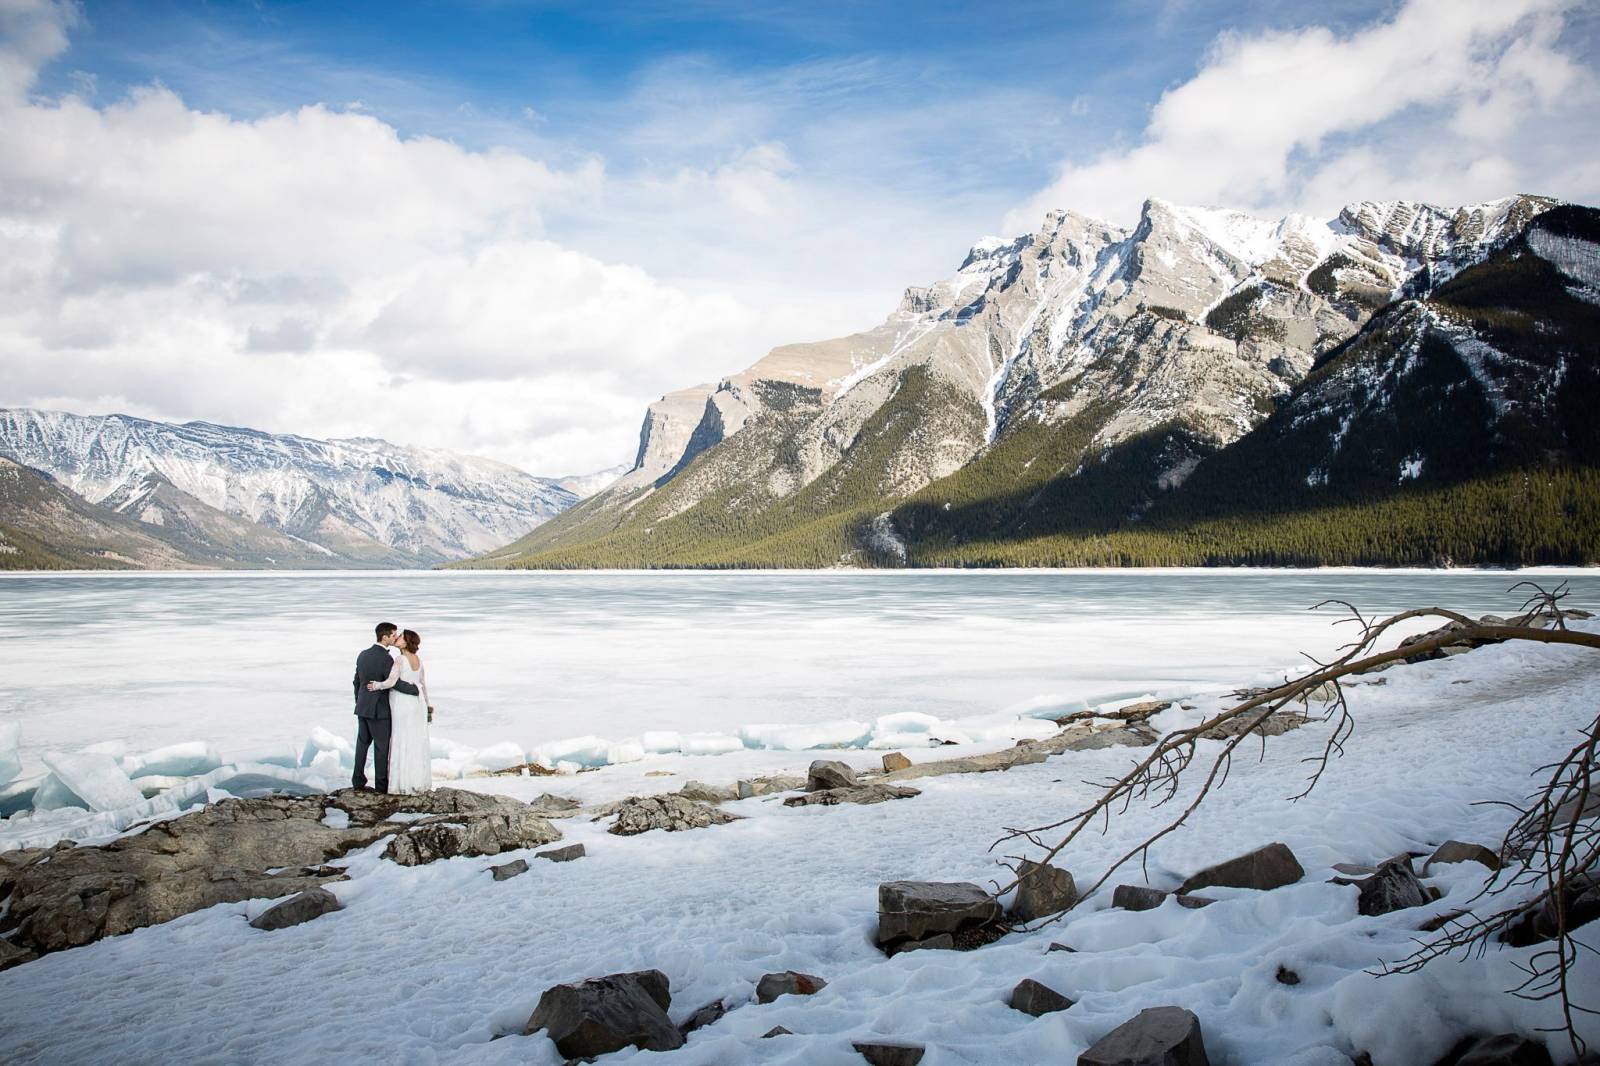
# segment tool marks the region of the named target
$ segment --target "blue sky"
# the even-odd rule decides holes
[[[1069,208],[1129,227],[1146,197],[1237,208],[1272,218],[1294,210],[1327,217],[1351,200],[1409,198],[1453,205],[1529,191],[1600,204],[1600,6],[1589,0],[1234,0],[1027,3],[373,3],[0,0],[0,263],[0,404],[224,422],[319,436],[369,435],[490,455],[545,474],[585,472],[631,457],[644,404],[661,393],[737,372],[778,344],[844,335],[879,323],[907,288],[950,274],[980,236],[1030,230],[1048,209]],[[378,385],[383,403],[351,402]]]

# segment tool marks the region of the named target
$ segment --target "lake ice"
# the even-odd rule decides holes
[[[1122,571],[1118,572],[161,574],[36,575],[0,578],[0,646],[6,649],[0,723],[20,724],[21,774],[38,773],[45,754],[98,744],[132,753],[198,742],[199,774],[224,759],[294,756],[316,730],[354,737],[349,677],[376,621],[389,620],[420,630],[438,715],[433,736],[475,750],[570,753],[661,734],[700,734],[702,750],[840,742],[851,728],[909,712],[974,729],[1026,713],[1144,695],[1176,694],[1260,680],[1308,665],[1299,653],[1324,656],[1348,636],[1331,614],[1306,610],[1323,599],[1343,598],[1374,614],[1429,603],[1475,612],[1509,612],[1522,598],[1506,590],[1518,580],[1570,581],[1575,602],[1600,602],[1600,575],[1588,572],[1314,571]]]

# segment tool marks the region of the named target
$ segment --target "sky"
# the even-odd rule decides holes
[[[632,461],[645,405],[661,393],[736,373],[779,344],[838,336],[880,323],[907,287],[950,275],[981,236],[1028,232],[1050,208],[1069,208],[1131,227],[1145,198],[1327,217],[1352,200],[1410,198],[1451,206],[1527,191],[1600,205],[1600,7],[1591,0],[1147,0],[990,4],[684,0],[662,5],[471,0],[453,3],[0,0],[0,405],[213,422],[320,437],[369,436],[484,455],[555,477]]]

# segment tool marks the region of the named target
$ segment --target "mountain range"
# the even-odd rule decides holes
[[[883,325],[851,337],[779,347],[739,375],[665,395],[646,411],[635,465],[610,486],[513,543],[465,566],[712,566],[1456,563],[1600,562],[1600,211],[1521,194],[1457,209],[1412,202],[1354,202],[1330,220],[1294,216],[1273,220],[1149,199],[1132,230],[1070,212],[1050,212],[1034,234],[978,242],[951,277],[909,290]]]
[[[45,566],[234,567],[424,567],[485,552],[523,535],[606,483],[606,473],[562,479],[537,477],[497,461],[369,439],[323,440],[194,422],[177,425],[119,415],[92,417],[27,409],[0,409],[0,568],[28,560]]]

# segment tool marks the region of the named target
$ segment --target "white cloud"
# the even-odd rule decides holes
[[[0,0],[0,124],[6,144],[0,167],[0,402],[212,420],[321,435],[382,435],[401,442],[478,451],[542,471],[579,472],[632,457],[644,404],[662,392],[738,370],[801,327],[793,313],[763,314],[758,302],[663,281],[628,263],[604,260],[547,239],[544,214],[612,200],[711,200],[698,210],[764,216],[782,208],[791,163],[780,144],[757,144],[709,171],[679,170],[666,182],[616,182],[591,158],[560,170],[508,148],[474,151],[431,137],[405,138],[369,112],[309,106],[248,121],[193,109],[171,90],[151,85],[105,107],[71,95],[52,101],[29,96],[37,70],[65,48],[76,9],[25,0]]]
[[[1529,190],[1592,200],[1598,191],[1572,151],[1600,134],[1593,77],[1560,47],[1563,15],[1577,0],[1410,0],[1392,17],[1343,37],[1323,27],[1218,37],[1197,75],[1160,97],[1137,144],[1064,165],[1055,181],[1006,217],[1008,230],[1027,230],[1048,208],[1067,207],[1127,224],[1147,196],[1257,210],[1328,212],[1353,199],[1405,196],[1455,204]]]

